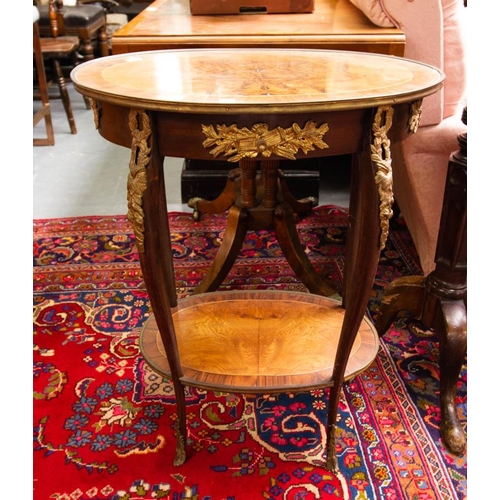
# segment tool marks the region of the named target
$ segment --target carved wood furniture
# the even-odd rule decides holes
[[[264,49],[196,49],[146,52],[99,58],[76,67],[71,74],[76,90],[92,99],[96,126],[105,139],[131,149],[128,189],[128,216],[134,230],[142,270],[153,311],[140,335],[141,352],[154,369],[173,381],[179,418],[175,464],[182,464],[186,458],[186,412],[184,386],[192,385],[210,390],[249,392],[302,391],[317,387],[330,388],[326,467],[336,471],[335,423],[342,382],[367,367],[377,353],[377,335],[365,313],[380,253],[386,242],[392,199],[392,174],[390,146],[417,129],[422,99],[440,89],[445,75],[432,67],[390,56],[340,51]],[[267,291],[198,293],[178,301],[164,187],[163,157],[220,158],[242,168],[242,197],[268,209],[268,219],[285,217],[290,205],[278,201],[269,193],[277,188],[274,164],[281,158],[319,157],[353,153],[355,159],[344,287],[342,304],[322,295]],[[264,179],[265,188],[260,196],[252,175],[244,175],[259,161],[274,174]],[[236,219],[252,224],[252,207],[244,204],[229,209],[238,213]],[[238,232],[239,223],[227,228],[226,233]]]
[[[93,40],[97,40],[100,55],[105,56],[109,55],[109,51],[106,30],[106,12],[102,5],[94,4],[65,5],[63,0],[56,0],[55,4],[59,25],[63,28],[59,34],[69,36],[75,36],[79,38],[79,49],[84,61],[90,60],[94,58],[94,51]],[[46,7],[47,1],[43,0],[35,0],[34,4],[38,5],[40,13],[39,28],[41,37],[51,37],[51,26]],[[104,4],[108,0],[104,0]]]
[[[76,66],[78,62],[77,52],[79,45],[79,40],[77,36],[60,36],[64,31],[63,19],[57,15],[55,4],[55,0],[49,0],[48,5],[44,7],[47,13],[51,28],[51,37],[40,37],[40,48],[43,58],[51,63],[56,77],[59,94],[56,96],[49,96],[53,98],[61,98],[72,134],[76,134],[77,130],[71,105],[71,103],[64,76],[61,68],[60,59],[66,58],[70,58]]]
[[[434,330],[439,335],[440,398],[442,439],[449,450],[457,454],[463,454],[466,447],[466,435],[458,417],[455,399],[457,381],[466,355],[467,341],[467,315],[466,311],[467,289],[467,133],[458,135],[459,149],[450,155],[435,261],[436,267],[427,277],[417,276],[400,278],[393,281],[386,289],[380,305],[376,322],[376,328],[381,336],[386,332],[400,312],[408,313],[422,321],[426,327]],[[463,123],[467,123],[466,108],[463,114]]]
[[[441,418],[442,438],[446,447],[455,454],[462,454],[466,448],[466,435],[456,416],[455,395],[457,380],[465,354],[467,326],[465,304],[467,293],[466,208],[466,116],[463,112],[467,93],[467,13],[463,0],[428,0],[421,2],[394,0],[351,0],[375,23],[382,26],[401,26],[406,36],[406,57],[436,66],[444,71],[446,78],[442,89],[423,102],[421,123],[418,132],[393,149],[393,161],[401,167],[394,171],[394,195],[416,247],[425,279],[416,277],[397,280],[389,286],[383,298],[376,324],[381,335],[385,332],[399,311],[410,311],[414,317],[421,319],[426,327],[437,332],[440,340],[441,402]],[[460,151],[453,154],[459,137]]]
[[[46,136],[45,138],[33,138],[33,146],[54,145],[55,141],[51,115],[51,111],[43,58],[40,41],[38,25],[38,10],[33,6],[34,11],[33,32],[33,54],[35,65],[35,70],[41,103],[41,108],[34,114],[33,121],[33,128],[43,119],[44,120]]]
[[[394,27],[386,28],[375,26],[348,0],[315,0],[314,13],[300,14],[245,15],[191,16],[189,0],[156,0],[121,29],[115,32],[112,38],[113,54],[151,50],[185,48],[305,48],[351,50],[403,56],[405,47],[405,37],[402,30]]]

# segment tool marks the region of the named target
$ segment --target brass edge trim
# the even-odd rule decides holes
[[[149,145],[149,139],[151,135],[151,128],[149,116],[144,110],[137,110],[131,109],[129,113],[129,127],[132,135],[131,152],[127,185],[127,190],[128,210],[127,217],[132,225],[136,239],[137,248],[140,253],[144,253],[144,215],[142,203],[142,197],[147,185],[147,166],[150,161],[150,157],[151,149]]]
[[[185,439],[180,429],[181,424],[178,420],[175,433],[176,439],[176,446],[174,464],[178,466],[183,464],[186,459],[186,444]]]
[[[389,229],[389,221],[393,214],[392,205],[394,200],[393,191],[392,162],[390,150],[390,141],[387,136],[388,132],[392,125],[392,120],[394,111],[392,106],[380,106],[377,110],[372,126],[373,138],[373,143],[371,146],[371,160],[376,166],[377,170],[375,176],[375,181],[378,189],[379,201],[379,213],[381,233],[379,242],[380,250],[384,249],[387,240]]]
[[[284,103],[269,103],[229,104],[214,102],[198,103],[188,102],[181,102],[132,97],[103,92],[79,84],[77,79],[72,81],[76,90],[82,94],[113,105],[130,108],[140,105],[142,109],[163,112],[204,113],[259,114],[257,115],[276,113],[305,113],[349,111],[372,108],[385,105],[395,105],[409,103],[432,94],[443,87],[443,81],[415,91],[395,96],[393,95],[378,97],[336,101],[313,101],[305,103],[301,101],[291,101]]]
[[[207,138],[203,143],[204,148],[212,148],[209,153],[216,157],[222,154],[227,157],[229,162],[237,162],[246,158],[255,158],[260,154],[266,158],[274,155],[293,160],[300,149],[305,155],[316,148],[323,149],[330,147],[322,139],[323,135],[329,130],[328,124],[324,123],[318,127],[314,121],[308,121],[302,129],[296,122],[290,127],[285,129],[281,127],[269,130],[268,125],[264,123],[256,123],[249,130],[246,126],[240,129],[235,123],[229,126],[224,124],[212,125],[202,125],[202,132]]]

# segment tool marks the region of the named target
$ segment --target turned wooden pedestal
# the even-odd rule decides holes
[[[450,156],[435,260],[436,268],[426,278],[418,276],[397,279],[386,288],[380,306],[375,326],[381,336],[386,332],[400,312],[408,312],[438,334],[439,342],[441,429],[442,438],[447,448],[453,453],[462,454],[466,447],[466,435],[458,418],[455,401],[457,381],[465,358],[467,345],[467,317],[466,310],[467,288],[467,136],[465,132],[458,137],[460,149]],[[466,125],[467,120],[465,108],[462,119]]]

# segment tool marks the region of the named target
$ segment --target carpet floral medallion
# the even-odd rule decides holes
[[[182,466],[174,467],[176,408],[172,385],[148,367],[138,349],[139,330],[151,312],[131,228],[125,216],[40,220],[34,221],[33,459],[34,463],[34,499],[85,500],[187,499],[206,500],[306,500],[310,499],[397,500],[466,499],[467,459],[446,452],[440,437],[438,338],[416,320],[400,317],[382,340],[377,358],[366,371],[344,385],[339,409],[336,444],[341,472],[336,476],[325,469],[327,389],[293,394],[265,395],[228,394],[186,388],[188,423],[187,460]],[[179,296],[185,296],[200,282],[219,246],[225,227],[225,214],[205,216],[195,223],[191,214],[169,214]],[[274,289],[306,291],[287,264],[272,232],[249,232],[239,258],[220,289]],[[341,289],[348,211],[334,206],[323,206],[297,222],[301,239],[314,268],[336,288]],[[401,218],[393,227],[379,264],[368,312],[374,317],[384,287],[397,276],[421,274],[413,244]],[[457,389],[458,414],[466,428],[467,377],[464,365]]]

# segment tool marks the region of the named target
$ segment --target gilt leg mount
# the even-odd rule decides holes
[[[179,466],[184,464],[186,460],[186,440],[184,435],[180,432],[178,427],[176,434],[176,439],[177,441],[174,462],[174,466]]]
[[[385,248],[389,230],[389,221],[393,214],[392,207],[394,199],[392,187],[393,187],[392,163],[388,133],[392,125],[392,120],[394,111],[391,106],[380,106],[377,110],[372,127],[372,132],[371,159],[376,168],[375,181],[378,189],[379,199],[379,213],[381,233],[379,245],[381,250]]]
[[[136,239],[136,244],[139,252],[144,253],[144,214],[142,198],[147,185],[147,167],[150,161],[151,155],[151,149],[149,145],[149,139],[151,136],[151,128],[149,116],[143,111],[131,110],[129,114],[129,127],[132,135],[131,150],[127,188],[128,210],[127,217],[133,228]]]
[[[327,470],[335,474],[339,472],[338,458],[336,452],[336,441],[335,436],[336,430],[336,426],[332,426],[332,427],[328,429],[327,436],[327,447],[326,466]]]

